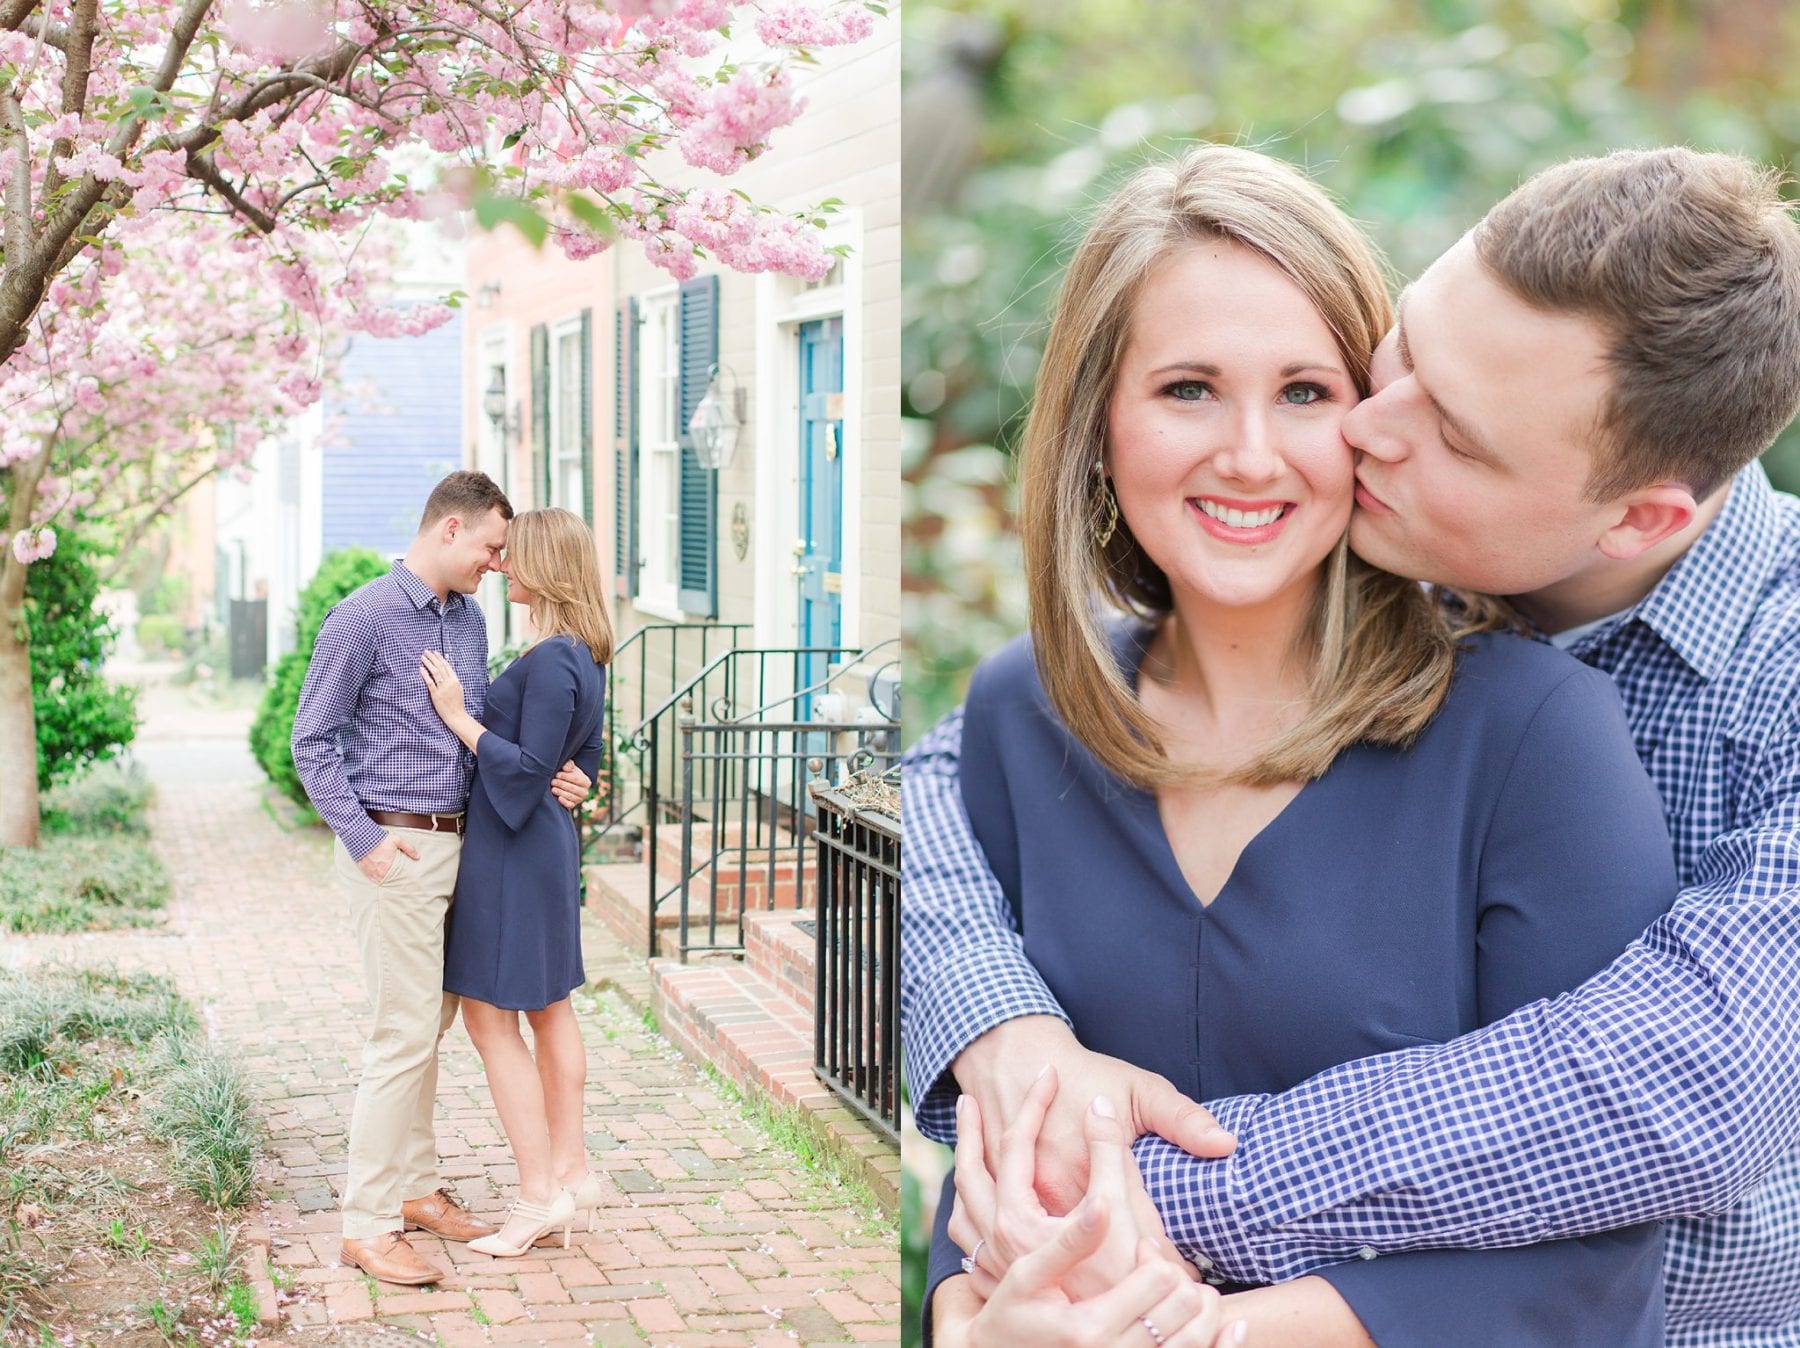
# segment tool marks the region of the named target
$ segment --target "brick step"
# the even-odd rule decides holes
[[[744,1093],[762,1096],[780,1109],[793,1110],[821,1143],[867,1183],[877,1199],[890,1214],[898,1211],[899,1149],[876,1132],[814,1075],[811,1016],[792,998],[738,961],[714,957],[685,964],[665,959],[652,962],[652,1004],[663,1034],[693,1061],[712,1065]]]
[[[587,906],[598,915],[610,931],[640,958],[648,954],[648,918],[649,892],[648,867],[642,862],[593,865],[583,868],[587,889]],[[708,938],[706,908],[698,906],[688,915],[691,941],[735,945],[739,938],[738,916],[735,904],[722,904],[716,935]],[[673,952],[679,945],[680,914],[677,900],[671,898],[657,918],[659,952]],[[697,897],[704,904],[705,890],[698,890]],[[667,886],[668,880],[659,874],[659,885]]]
[[[727,831],[728,835],[716,843],[713,831],[707,824],[695,824],[692,838],[692,853],[697,862],[712,856],[722,872],[735,874],[741,870],[755,877],[768,873],[771,861],[777,879],[791,879],[796,868],[810,871],[816,849],[806,840],[799,839],[784,830],[777,830],[772,841],[766,834],[759,838],[753,828],[740,850],[738,832],[735,824]],[[670,823],[659,828],[657,843],[660,869],[676,870],[681,860],[682,830],[680,823]]]
[[[790,853],[806,834],[796,834],[788,825],[759,823],[754,811],[748,823],[738,820],[734,812],[718,824],[698,816],[693,823],[694,846],[698,849],[715,846],[735,849],[741,842],[752,857],[765,854],[772,841],[775,847]],[[659,846],[679,852],[681,825],[678,818],[667,820],[658,826]]]
[[[635,861],[590,865],[584,868],[589,903],[619,937],[636,949],[646,949],[650,894],[647,862]],[[799,879],[779,879],[771,889],[765,872],[753,872],[742,883],[734,874],[719,873],[717,900],[720,923],[736,924],[742,911],[791,910],[806,907],[816,900],[816,882],[809,867]],[[706,922],[708,906],[713,902],[713,872],[703,867],[690,882],[690,924]],[[673,896],[666,898],[657,923],[664,930],[679,925],[679,899]],[[677,865],[665,862],[658,868],[657,885],[666,895],[679,873]]]
[[[816,910],[807,909],[798,911],[752,912],[745,917],[746,965],[760,978],[795,1001],[810,1016],[814,1013],[816,948]]]

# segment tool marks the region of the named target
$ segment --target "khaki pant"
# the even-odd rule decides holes
[[[457,834],[410,829],[392,829],[420,853],[417,860],[399,852],[380,885],[369,880],[339,840],[335,848],[335,868],[348,893],[351,917],[363,961],[372,1014],[349,1130],[348,1176],[342,1204],[344,1237],[363,1240],[402,1229],[401,1202],[429,1195],[439,1187],[434,1120],[439,1042],[456,1017],[458,998],[443,991],[445,924],[456,881],[462,840]]]

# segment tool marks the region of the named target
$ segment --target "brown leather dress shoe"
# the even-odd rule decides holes
[[[448,1188],[442,1188],[432,1194],[402,1203],[402,1216],[407,1230],[422,1229],[447,1240],[463,1242],[495,1234],[498,1228],[475,1217],[459,1204]]]
[[[395,1231],[373,1238],[360,1240],[344,1238],[339,1257],[344,1264],[361,1268],[366,1273],[383,1282],[412,1286],[418,1286],[439,1282],[448,1275],[427,1261],[410,1246],[402,1232]]]

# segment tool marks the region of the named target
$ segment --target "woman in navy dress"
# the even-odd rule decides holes
[[[959,761],[964,805],[1031,957],[1086,1047],[1164,1074],[1190,1098],[1284,1089],[1335,1063],[1409,1044],[1442,1041],[1573,986],[1613,958],[1674,896],[1677,881],[1660,803],[1637,760],[1610,680],[1552,649],[1497,630],[1499,607],[1473,600],[1459,630],[1417,584],[1367,568],[1346,551],[1355,474],[1340,422],[1368,386],[1369,355],[1392,321],[1381,273],[1356,229],[1295,170],[1242,150],[1204,146],[1133,177],[1104,209],[1072,259],[1046,347],[1025,442],[1021,503],[1033,632],[983,663],[970,689]],[[1424,1252],[1353,1261],[1289,1284],[1219,1297],[1157,1266],[1116,1173],[1097,1177],[1081,1209],[1061,1219],[1036,1208],[1029,1175],[1035,1134],[1054,1075],[1034,1086],[990,1181],[973,1100],[961,1101],[956,1210],[947,1185],[931,1257],[928,1325],[940,1345],[1035,1343],[1161,1345],[1330,1345],[1654,1348],[1662,1342],[1661,1229],[1654,1225],[1511,1250]],[[1090,1135],[1119,1133],[1097,1100]]]
[[[553,508],[522,513],[510,522],[505,563],[509,601],[528,606],[534,642],[488,688],[483,725],[466,712],[456,674],[440,656],[427,651],[422,670],[440,717],[476,755],[460,870],[447,924],[444,989],[461,997],[464,1024],[479,1052],[520,1174],[520,1197],[499,1233],[470,1243],[471,1250],[501,1256],[520,1255],[546,1230],[567,1225],[576,1212],[596,1210],[603,1197],[588,1167],[581,1113],[587,1057],[568,997],[585,980],[581,957],[579,843],[573,816],[548,793],[557,766],[570,758],[591,778],[596,774],[603,742],[604,665],[611,658],[612,638],[591,530],[574,513]],[[532,1027],[532,1045],[527,1047],[517,1020],[522,1011]]]

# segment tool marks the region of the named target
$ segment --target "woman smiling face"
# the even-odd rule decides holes
[[[1109,403],[1106,463],[1124,519],[1141,548],[1167,577],[1175,606],[1246,608],[1312,591],[1323,562],[1347,527],[1353,501],[1353,457],[1339,427],[1358,395],[1329,325],[1298,285],[1261,254],[1232,242],[1184,243],[1160,261],[1142,283]]]

